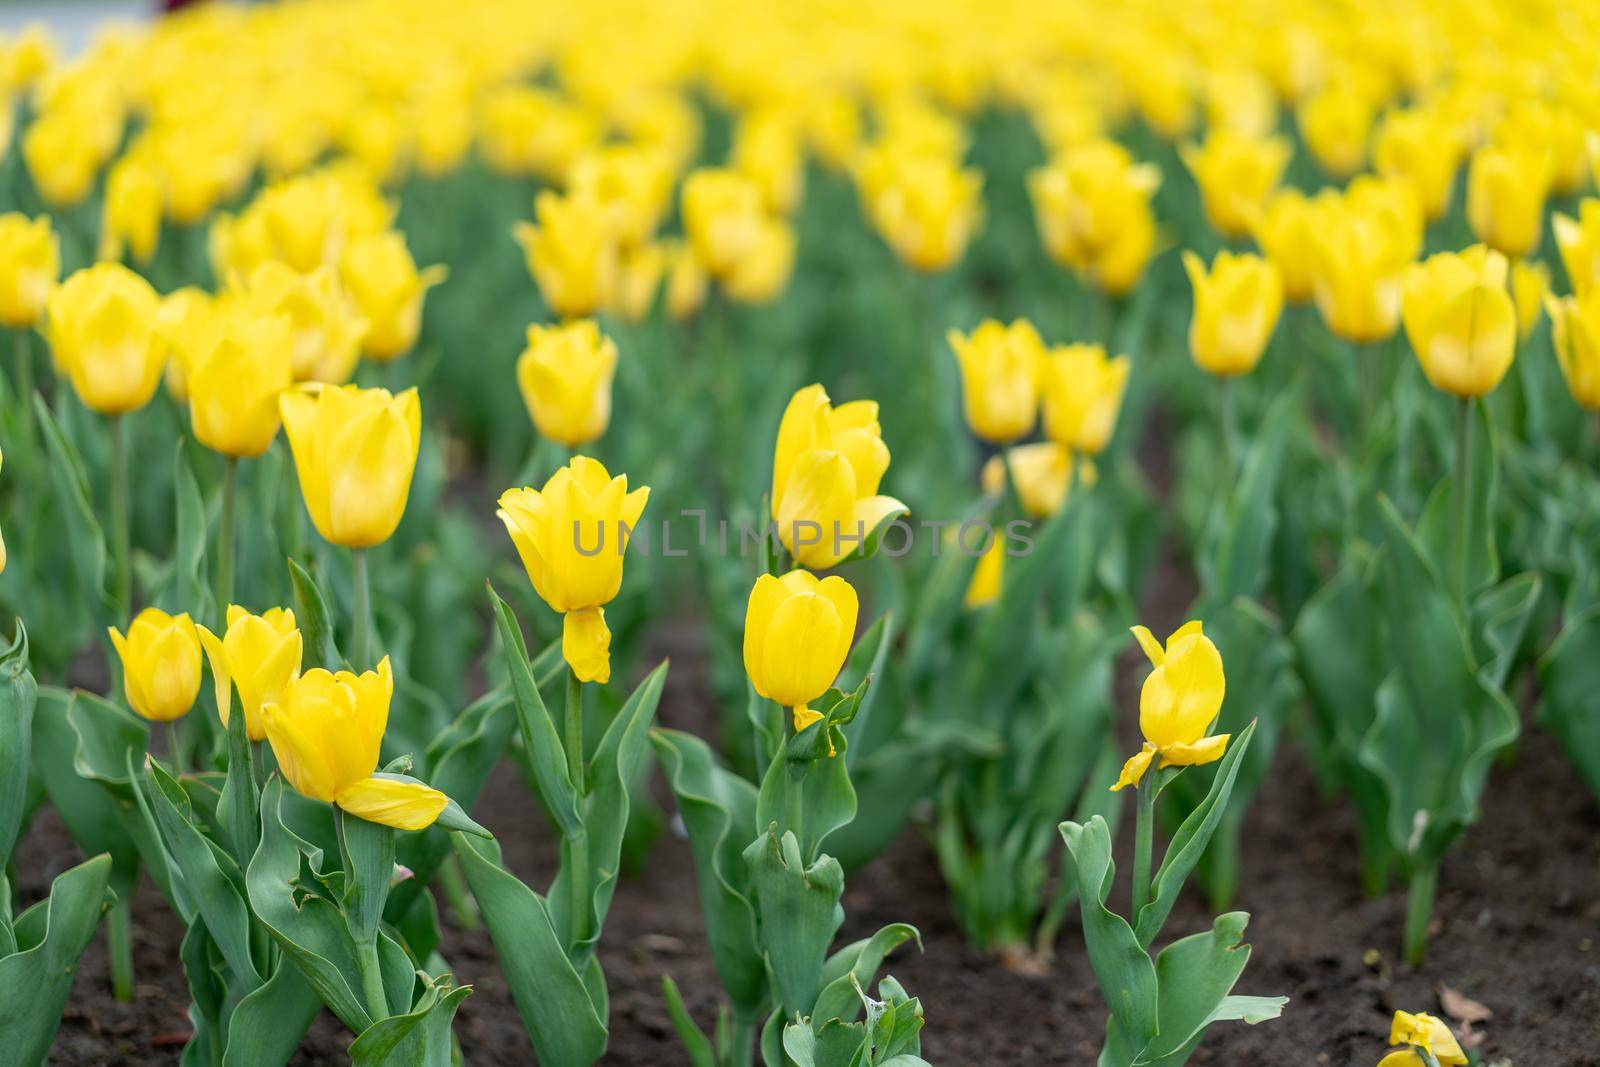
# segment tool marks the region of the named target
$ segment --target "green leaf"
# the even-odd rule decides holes
[[[702,1030],[696,1025],[683,1003],[679,989],[670,975],[662,975],[663,995],[669,1017],[689,1059],[691,1067],[720,1067],[713,1046]]]
[[[815,1003],[812,1013],[814,1026],[834,1017],[853,1022],[860,1007],[859,990],[869,986],[888,955],[901,944],[914,939],[921,948],[920,932],[910,924],[896,923],[881,928],[872,937],[852,943],[829,958],[824,967],[822,978],[825,984]]]
[[[854,689],[862,690],[851,720],[843,729],[851,748],[846,751],[847,766],[853,769],[858,758],[857,750],[868,735],[870,715],[878,688],[870,684],[871,680],[881,678],[894,635],[893,619],[889,614],[884,614],[858,639],[849,657],[840,682],[841,688],[847,691]],[[853,679],[854,685],[847,684],[843,679]]]
[[[451,1024],[459,1005],[472,992],[471,987],[455,985],[451,974],[426,979],[426,988],[411,1011],[381,1020],[362,1033],[349,1048],[352,1067],[452,1067]]]
[[[225,780],[218,803],[218,817],[225,824],[231,854],[243,870],[254,853],[260,836],[259,813],[259,792],[253,767],[254,756],[246,730],[246,720],[242,709],[235,707],[227,725],[228,759]]]
[[[1238,484],[1221,515],[1221,523],[1197,555],[1205,596],[1211,603],[1228,603],[1240,597],[1257,598],[1268,578],[1272,546],[1278,520],[1276,504],[1277,487],[1286,451],[1285,442],[1293,413],[1299,408],[1298,389],[1285,390],[1270,408],[1246,454]]]
[[[337,670],[346,662],[338,647],[329,601],[314,576],[293,558],[287,558],[287,563],[294,595],[296,621],[304,636],[304,646],[307,653],[305,667],[321,666],[329,670]]]
[[[29,669],[28,639],[25,628],[19,618],[12,642],[0,652],[0,873],[7,868],[21,825],[27,800],[33,724],[39,690]],[[0,918],[8,917],[8,911],[0,907]]]
[[[743,855],[751,870],[764,954],[786,1016],[810,1015],[818,993],[828,947],[844,918],[840,902],[843,889],[843,871],[832,857],[820,856],[809,868],[803,863],[798,842],[793,834],[768,831],[751,843]]]
[[[163,590],[157,598],[159,602],[188,613],[197,622],[206,622],[214,617],[214,600],[205,577],[207,523],[204,503],[187,458],[186,441],[180,439],[174,453],[173,482],[175,497],[175,526],[174,551]]]
[[[1596,694],[1600,694],[1600,604],[1596,604],[1569,621],[1539,665],[1539,678],[1543,699],[1538,720],[1556,736],[1592,792],[1600,798],[1600,716],[1594,712]]]
[[[96,617],[103,619],[111,614],[112,606],[106,584],[107,544],[94,509],[82,457],[64,434],[42,397],[36,393],[33,399],[36,417],[45,440],[51,468],[50,482],[55,485],[66,522],[73,561],[73,579]]]
[[[1111,1024],[1140,1049],[1157,1033],[1157,975],[1146,949],[1124,918],[1106,907],[1105,901],[1114,880],[1115,872],[1109,829],[1104,819],[1096,814],[1087,824],[1064,822],[1059,827],[1076,867],[1083,932],[1092,970],[1113,1018]]]
[[[1249,916],[1241,911],[1220,915],[1208,931],[1180,939],[1163,949],[1156,959],[1159,1014],[1158,1033],[1134,1063],[1176,1067],[1185,1062],[1203,1036],[1208,1025],[1222,1017],[1245,1018],[1253,1022],[1277,1017],[1288,998],[1251,998],[1250,1004],[1230,1003],[1228,995],[1250,959],[1250,947],[1241,943]]]
[[[239,1001],[229,1018],[227,1026],[227,1045],[222,1060],[223,1067],[284,1067],[297,1051],[301,1040],[322,1008],[322,1001],[290,961],[281,958],[277,968],[267,981]]]
[[[1500,568],[1493,519],[1498,480],[1495,432],[1485,403],[1473,400],[1471,416],[1470,479],[1468,484],[1466,590],[1469,595],[1496,581]],[[1451,566],[1456,508],[1455,497],[1458,472],[1452,471],[1441,479],[1429,498],[1418,526],[1417,537],[1439,573],[1449,575]]]
[[[1503,689],[1521,652],[1530,622],[1539,603],[1543,585],[1538,573],[1524,572],[1483,591],[1472,603],[1474,652],[1486,682],[1494,688]]]

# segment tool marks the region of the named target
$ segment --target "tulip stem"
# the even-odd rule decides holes
[[[1454,478],[1454,514],[1451,563],[1453,591],[1458,604],[1465,608],[1467,575],[1469,502],[1471,487],[1471,452],[1472,402],[1470,398],[1463,398],[1459,409]]]
[[[226,459],[222,489],[222,498],[218,532],[216,580],[216,592],[218,604],[218,619],[225,622],[228,608],[233,599],[233,557],[238,471],[238,458],[229,455]]]
[[[1438,880],[1438,868],[1436,863],[1419,868],[1413,872],[1409,882],[1404,931],[1404,953],[1406,962],[1413,967],[1420,966],[1424,958]]]
[[[373,624],[372,617],[370,580],[365,549],[353,549],[352,554],[353,584],[353,630],[351,657],[356,671],[365,670],[371,666],[371,645]]]
[[[173,764],[176,773],[180,775],[186,773],[185,762],[180,737],[179,724],[181,720],[174,719],[166,722],[165,727],[168,755]]]
[[[1225,484],[1230,494],[1234,483],[1236,473],[1234,463],[1236,433],[1232,383],[1230,378],[1221,376],[1218,380],[1219,386],[1219,423],[1220,453],[1226,480]]]
[[[134,994],[134,984],[131,939],[131,900],[124,896],[119,896],[110,906],[106,914],[106,932],[109,967],[114,998],[121,1003],[132,1002]]]
[[[126,433],[124,416],[114,414],[109,421],[110,463],[110,518],[112,529],[112,552],[114,575],[114,595],[118,618],[126,619],[131,611],[131,544],[127,484]]]
[[[1136,923],[1140,912],[1149,900],[1151,884],[1150,874],[1152,861],[1153,845],[1154,804],[1156,795],[1156,773],[1153,769],[1137,787],[1137,807],[1134,863],[1132,875],[1132,909],[1130,917]]]
[[[12,329],[14,352],[14,373],[13,383],[20,405],[20,426],[32,445],[32,415],[33,373],[31,349],[27,330],[22,328]]]
[[[566,683],[565,732],[563,739],[566,751],[568,773],[581,806],[586,791],[583,730],[583,697],[582,682],[569,666]],[[569,950],[588,938],[588,918],[590,910],[588,895],[589,867],[587,829],[583,828],[567,840],[569,861],[572,868],[569,883],[571,890],[571,936]]]

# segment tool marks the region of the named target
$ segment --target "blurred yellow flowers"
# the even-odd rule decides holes
[[[51,292],[47,300],[47,336],[57,371],[69,378],[82,403],[101,414],[116,415],[143,408],[150,400],[160,382],[167,351],[155,329],[159,298],[149,283],[136,273],[118,264],[101,264],[77,271]]]
[[[618,356],[613,340],[603,335],[594,321],[586,319],[559,326],[530,325],[526,333],[527,346],[517,362],[517,379],[528,411],[541,436],[571,448],[592,442],[604,433],[610,421],[612,383]]]
[[[163,206],[163,195],[158,176],[142,157],[131,152],[114,163],[107,174],[98,256],[102,260],[121,260],[125,249],[139,265],[147,264],[154,255],[160,235]]]
[[[307,510],[319,534],[331,543],[358,550],[382,543],[393,534],[404,512],[420,444],[421,424],[420,400],[414,387],[394,397],[387,389],[305,383],[283,392],[278,402]]]
[[[1302,304],[1313,299],[1316,262],[1316,221],[1319,208],[1328,204],[1329,198],[1311,199],[1296,188],[1284,188],[1273,194],[1268,200],[1253,229],[1253,236],[1262,251],[1278,270],[1285,300]]]
[[[1095,483],[1097,474],[1094,464],[1086,459],[1075,459],[1071,451],[1054,441],[1044,441],[1012,447],[986,461],[981,472],[981,487],[988,496],[999,496],[1005,489],[1008,466],[1023,511],[1031,519],[1045,519],[1057,513],[1067,499],[1075,478],[1086,486]]]
[[[982,220],[982,173],[962,166],[957,161],[933,154],[904,152],[891,145],[877,150],[888,154],[883,165],[864,169],[857,179],[870,220],[899,259],[917,271],[932,273],[948,269],[963,257]]]
[[[1346,179],[1361,169],[1367,157],[1367,141],[1374,115],[1373,103],[1362,90],[1350,84],[1333,84],[1310,97],[1298,109],[1299,128],[1309,150],[1323,170],[1335,179]]]
[[[1421,240],[1421,215],[1410,187],[1359,178],[1341,196],[1333,195],[1318,201],[1312,236],[1313,287],[1316,304],[1328,330],[1354,343],[1370,343],[1392,337],[1399,323],[1404,272],[1417,254]]]
[[[449,802],[445,795],[420,783],[375,776],[394,686],[391,664],[386,656],[374,671],[358,674],[314,668],[285,685],[280,699],[263,704],[262,721],[283,778],[307,799],[335,804],[351,815],[398,829],[416,831],[431,826]]]
[[[17,212],[8,212],[0,216],[0,323],[12,328],[35,326],[43,313],[51,290],[56,284],[60,274],[59,241],[47,215],[31,219]]]
[[[1508,262],[1504,256],[1480,244],[1459,253],[1440,253],[1411,268],[1406,280],[1403,303],[1403,319],[1406,333],[1428,380],[1436,388],[1462,398],[1486,395],[1498,385],[1513,361],[1518,329],[1516,313],[1507,285]]]
[[[1600,283],[1600,200],[1587,198],[1580,203],[1578,219],[1558,212],[1552,216],[1553,231],[1560,256],[1574,294],[1581,296]]]
[[[271,445],[281,423],[278,396],[292,384],[291,344],[287,320],[280,315],[259,313],[250,308],[235,306],[220,311],[220,328],[209,348],[188,353],[184,361],[184,378],[191,422],[196,439],[216,452],[235,457],[257,457]]]
[[[1042,388],[1045,432],[1050,439],[1075,453],[1092,456],[1101,453],[1109,442],[1119,415],[1131,365],[1127,356],[1108,357],[1103,346],[1096,344],[1073,344],[1053,347],[1047,355],[1042,376]]]
[[[1230,377],[1249,373],[1258,364],[1277,324],[1283,305],[1283,286],[1277,270],[1271,262],[1253,254],[1236,255],[1227,251],[1219,252],[1208,275],[1203,261],[1191,251],[1184,251],[1183,262],[1194,292],[1194,309],[1188,335],[1191,354],[1197,365],[1214,376]]]
[[[245,712],[247,737],[254,742],[267,738],[261,710],[265,704],[279,702],[286,687],[300,674],[303,644],[293,611],[276,607],[256,616],[235,604],[227,607],[225,632],[220,638],[203,626],[197,627],[200,640],[206,652],[216,689],[216,704],[223,727],[229,726],[234,689],[239,693],[239,704]]]
[[[322,265],[304,275],[279,260],[269,260],[259,265],[245,280],[236,275],[232,283],[237,295],[260,312],[285,316],[289,324],[294,380],[340,384],[349,380],[359,363],[362,340],[369,326],[350,303],[332,266]]]
[[[1536,249],[1542,236],[1543,210],[1551,179],[1551,162],[1548,150],[1525,145],[1503,145],[1491,144],[1476,150],[1469,165],[1467,196],[1467,216],[1473,232],[1481,242],[1512,258],[1524,257]]]
[[[1143,625],[1131,629],[1154,668],[1144,681],[1140,698],[1140,727],[1145,740],[1142,750],[1126,762],[1112,791],[1139,784],[1157,755],[1161,756],[1158,767],[1201,765],[1223,757],[1230,734],[1206,736],[1221,709],[1226,689],[1222,659],[1215,645],[1204,635],[1201,621],[1188,622],[1168,637],[1164,648]]]
[[[1444,115],[1430,109],[1412,108],[1392,111],[1383,118],[1373,135],[1373,167],[1381,177],[1404,182],[1412,188],[1426,217],[1432,221],[1441,218],[1448,208],[1455,179],[1466,146],[1458,127]]]
[[[859,606],[856,592],[850,584],[836,575],[820,579],[803,569],[794,569],[777,578],[765,573],[756,580],[747,604],[742,654],[746,671],[758,695],[791,709],[794,729],[799,732],[822,716],[807,706],[831,688],[848,656],[854,638]]]
[[[1440,1067],[1461,1067],[1469,1062],[1457,1040],[1443,1021],[1426,1013],[1409,1013],[1397,1010],[1392,1021],[1389,1044],[1393,1046],[1402,1045],[1407,1047],[1392,1051],[1382,1059],[1377,1067],[1422,1067],[1435,1063]]]
[[[196,628],[188,614],[171,615],[150,606],[133,619],[126,636],[113,626],[108,633],[122,665],[125,695],[131,708],[145,719],[163,722],[175,720],[188,713],[197,697],[200,683],[201,651]]]
[[[617,283],[619,255],[606,206],[591,196],[564,196],[547,190],[540,193],[535,202],[536,225],[523,222],[515,223],[512,234],[524,250],[529,271],[551,311],[562,318],[588,316],[608,305]]]
[[[642,486],[630,492],[625,474],[612,477],[598,460],[576,455],[568,465],[557,470],[541,489],[514,488],[501,495],[497,513],[511,537],[534,589],[552,610],[563,613],[563,657],[580,680],[606,683],[610,676],[610,632],[605,623],[603,606],[613,600],[621,586],[624,552],[648,500],[650,488]]]
[[[1029,434],[1036,422],[1038,403],[1038,384],[1045,347],[1035,327],[1026,319],[1017,319],[1008,326],[990,318],[981,323],[970,335],[951,329],[946,337],[955,354],[961,372],[965,417],[973,433],[983,440],[1001,445]]]
[[[684,181],[681,192],[681,206],[684,231],[697,259],[711,276],[721,279],[731,274],[759,243],[766,212],[760,187],[747,176],[726,168],[701,168],[690,174]]]
[[[1030,172],[1027,180],[1039,231],[1047,252],[1056,262],[1085,276],[1089,281],[1114,296],[1128,292],[1138,283],[1148,262],[1156,251],[1157,235],[1151,200],[1162,179],[1155,165],[1136,163],[1126,149],[1114,141],[1099,139],[1069,150],[1047,166]]]
[[[1587,410],[1600,410],[1600,285],[1588,289],[1583,295],[1560,298],[1550,295],[1546,297],[1546,306],[1552,322],[1553,344],[1561,370],[1574,400]]]
[[[419,271],[402,235],[394,230],[357,237],[345,249],[340,264],[340,279],[367,328],[362,340],[362,353],[373,360],[386,361],[404,355],[415,346],[420,329],[424,297],[427,290],[445,281],[449,269],[439,264]]]
[[[1199,186],[1207,219],[1224,236],[1235,238],[1247,236],[1272,192],[1281,180],[1292,153],[1291,144],[1283,137],[1249,137],[1225,129],[1212,131],[1202,145],[1185,144],[1180,155]]]

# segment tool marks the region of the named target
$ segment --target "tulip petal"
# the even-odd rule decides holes
[[[1116,792],[1128,786],[1138,786],[1149,767],[1156,753],[1154,746],[1147,744],[1140,751],[1126,761],[1116,782],[1110,787],[1110,791]]]
[[[764,643],[771,627],[772,618],[777,608],[788,597],[788,591],[781,580],[769,574],[762,573],[754,584],[747,602],[743,643],[743,661],[747,673],[759,695],[771,699],[763,684],[764,655]]]
[[[580,681],[608,684],[610,676],[610,661],[609,654],[611,634],[605,622],[603,607],[592,607],[565,613],[563,621],[562,656]]]
[[[1131,630],[1153,667],[1160,667],[1165,659],[1165,649],[1148,628],[1142,625],[1134,625]]]
[[[1231,735],[1227,734],[1208,736],[1193,744],[1174,744],[1162,748],[1160,767],[1201,765],[1216,761],[1224,755],[1227,743]]]
[[[229,724],[232,684],[228,656],[222,641],[205,626],[198,624],[196,628],[202,646],[206,653],[214,680],[216,705],[219,719],[225,729]],[[230,607],[228,615],[232,616],[234,608]]]
[[[833,682],[842,666],[842,659],[838,657],[841,623],[838,612],[831,599],[816,593],[804,593],[787,597],[774,612],[768,638],[764,645],[764,661],[761,672],[770,698],[787,707],[804,705],[822,695]]]
[[[417,782],[408,782],[376,777],[368,777],[342,789],[334,799],[341,809],[364,820],[407,831],[419,831],[433,824],[450,801],[444,793]]]

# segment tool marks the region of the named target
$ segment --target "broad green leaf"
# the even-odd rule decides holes
[[[13,928],[19,950],[0,959],[0,1043],[13,1063],[26,1064],[43,1063],[55,1036],[63,1009],[71,992],[79,958],[91,939],[109,898],[110,857],[101,854],[60,874],[53,883],[48,897],[20,915]]]
[[[858,640],[850,654],[839,685],[847,692],[865,685],[865,689],[858,701],[853,717],[843,729],[850,746],[846,753],[847,766],[853,769],[859,757],[857,750],[868,736],[870,715],[879,686],[869,683],[881,677],[894,636],[893,618],[885,613]]]
[[[340,669],[345,660],[338,647],[332,614],[327,597],[314,576],[292,557],[286,560],[294,593],[296,621],[304,636],[305,668],[320,666],[331,671]]]
[[[1166,1067],[1177,1067],[1186,1061],[1203,1036],[1207,1025],[1216,1020],[1250,957],[1250,947],[1241,942],[1249,916],[1241,911],[1220,915],[1208,931],[1180,939],[1163,949],[1156,959],[1159,1014],[1158,1033],[1135,1062]],[[1288,998],[1270,998],[1275,1007],[1269,1007],[1264,998],[1258,998],[1249,1015],[1253,1021],[1276,1017]]]
[[[27,799],[33,726],[38,689],[29,668],[28,639],[23,623],[18,619],[12,642],[0,652],[0,872],[8,866],[21,824]],[[0,909],[0,917],[8,917],[8,910]]]
[[[691,1067],[720,1067],[712,1043],[695,1023],[684,1005],[677,985],[669,975],[662,975],[663,996],[669,1017],[689,1059]]]
[[[910,924],[897,923],[884,926],[870,938],[852,943],[829,958],[823,969],[824,988],[817,998],[813,1010],[814,1024],[834,1018],[853,1021],[861,1005],[857,990],[869,987],[888,954],[905,942],[915,939],[921,948],[920,932]]]
[[[280,958],[277,968],[267,981],[239,1001],[228,1020],[226,1051],[222,1059],[223,1067],[284,1067],[297,1051],[301,1040],[322,1008],[322,1001],[290,960]]]
[[[1219,512],[1221,522],[1199,554],[1198,561],[1206,597],[1211,603],[1228,603],[1240,597],[1255,598],[1265,586],[1270,568],[1270,555],[1278,519],[1276,504],[1277,487],[1286,451],[1285,442],[1292,416],[1299,404],[1298,390],[1287,390],[1274,403],[1259,428],[1244,459],[1242,472],[1226,507]]]
[[[381,1020],[362,1033],[349,1048],[352,1067],[452,1067],[451,1024],[459,1005],[472,992],[470,987],[456,985],[449,974],[427,980],[425,991],[411,1011]]]
[[[33,400],[37,420],[45,440],[51,467],[51,481],[56,487],[62,511],[65,516],[73,561],[73,579],[89,604],[91,614],[102,620],[112,613],[107,585],[107,544],[93,505],[82,457],[63,432],[42,397],[36,394]]]
[[[769,830],[750,844],[743,856],[750,867],[764,953],[786,1015],[810,1015],[819,990],[828,947],[844,918],[839,902],[843,892],[843,871],[832,857],[821,856],[808,868],[803,862],[798,841],[792,833],[777,834]]]
[[[1483,401],[1472,401],[1470,450],[1471,468],[1468,489],[1466,544],[1466,591],[1471,594],[1496,581],[1500,567],[1493,519],[1498,480],[1495,432]],[[1418,526],[1417,537],[1437,571],[1448,579],[1451,575],[1458,473],[1453,470],[1442,478],[1429,498]]]
[[[1595,714],[1595,700],[1600,691],[1600,603],[1568,621],[1565,628],[1539,664],[1539,678],[1543,696],[1538,720],[1556,736],[1592,792],[1600,798],[1600,715]]]
[[[1112,1017],[1107,1030],[1113,1025],[1140,1049],[1157,1033],[1157,978],[1153,961],[1127,921],[1107,908],[1105,902],[1114,881],[1115,872],[1109,829],[1104,819],[1097,815],[1086,824],[1063,822],[1059,828],[1073,858],[1079,882],[1079,898],[1083,932],[1092,969]]]
[[[544,703],[530,665],[519,625],[509,606],[495,592],[491,585],[488,592],[496,617],[502,653],[508,669],[523,742],[543,804],[565,838],[584,832],[576,790],[567,769],[566,754],[555,724]]]

